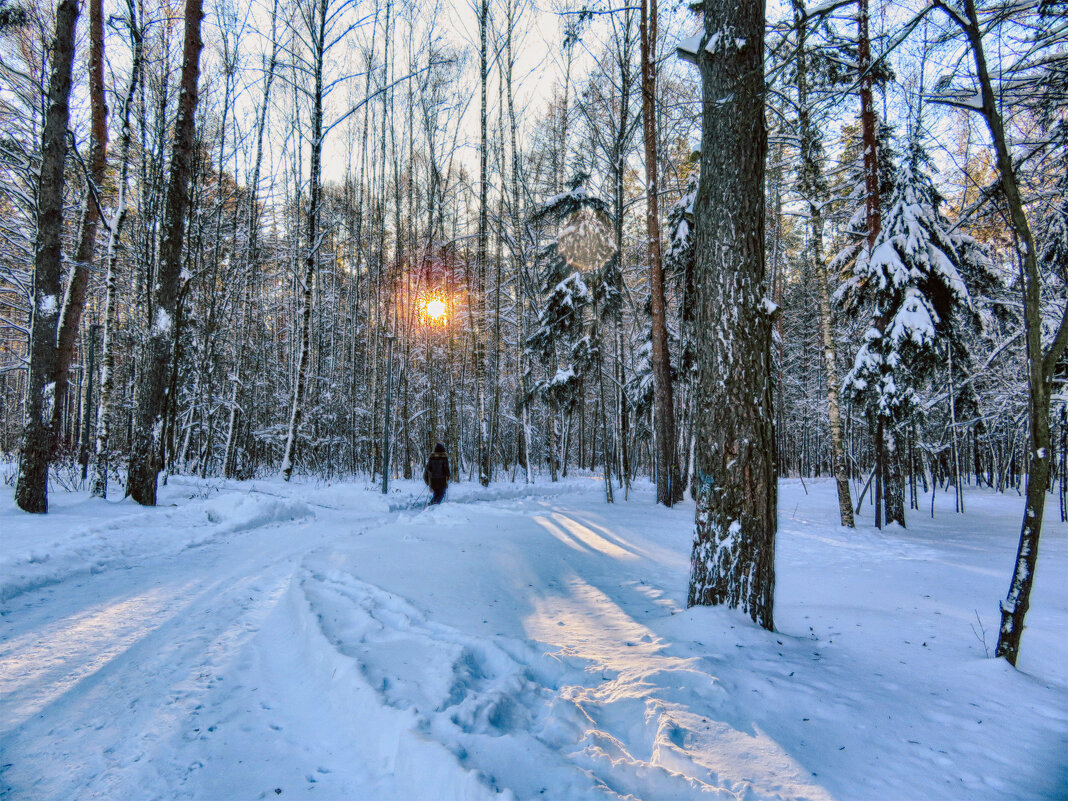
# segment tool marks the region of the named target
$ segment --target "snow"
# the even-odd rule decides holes
[[[566,384],[571,381],[576,377],[576,373],[572,367],[565,368],[558,368],[550,382],[551,385],[559,385]]]
[[[697,55],[701,48],[701,44],[702,34],[685,38],[678,42],[676,49],[677,54],[680,59],[693,64],[697,64]]]
[[[48,316],[56,314],[57,310],[57,299],[55,295],[51,294],[45,294],[40,297],[38,301],[37,308],[38,313],[42,316]]]
[[[158,304],[155,311],[155,317],[153,327],[153,334],[158,336],[168,334],[172,327],[172,321],[168,312],[160,306]]]
[[[452,485],[445,505],[425,509],[421,484],[397,479],[387,497],[365,482],[229,481],[171,476],[154,509],[54,490],[47,517],[20,513],[7,488],[1,505],[0,794],[14,800],[146,798],[502,799],[1052,799],[1062,797],[1068,772],[1068,528],[1049,510],[1018,670],[987,656],[997,636],[997,612],[1014,564],[1023,499],[970,488],[966,515],[955,515],[938,502],[935,520],[916,513],[907,529],[840,528],[834,481],[780,482],[775,633],[763,631],[742,614],[720,608],[684,608],[695,506],[657,507],[652,485],[639,483],[629,501],[606,506],[597,475],[536,484]]]
[[[42,420],[46,421],[51,419],[53,413],[55,401],[55,394],[56,382],[52,381],[45,384],[42,389]]]

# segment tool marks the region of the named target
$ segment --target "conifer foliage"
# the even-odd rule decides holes
[[[598,218],[605,215],[607,204],[599,198],[588,195],[583,184],[586,176],[578,176],[573,181],[569,190],[550,198],[534,216],[536,222],[552,221],[561,223],[559,234],[539,252],[542,304],[537,313],[537,326],[526,343],[545,369],[544,377],[534,384],[535,392],[550,403],[563,417],[564,425],[562,450],[566,450],[569,421],[580,397],[584,378],[598,362],[599,351],[591,336],[594,296],[587,279],[599,286],[604,284],[597,262],[611,259],[612,254],[605,249]],[[591,268],[584,279],[582,266]]]
[[[958,363],[966,363],[962,335],[980,324],[968,286],[969,281],[987,289],[992,281],[985,257],[973,237],[951,231],[951,225],[940,212],[941,198],[925,169],[929,160],[919,143],[913,142],[898,168],[883,216],[883,226],[872,250],[861,249],[848,280],[839,288],[838,299],[852,310],[870,309],[871,323],[844,383],[847,396],[864,409],[873,430],[881,431],[887,459],[895,462],[898,434],[919,408],[919,390],[943,364],[948,347],[956,349]],[[894,480],[895,467],[892,463],[883,477],[889,494],[887,522],[894,522],[891,508],[900,507],[899,523],[904,524],[903,487]]]

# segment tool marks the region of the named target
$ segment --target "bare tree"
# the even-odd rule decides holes
[[[82,206],[78,240],[59,325],[55,374],[55,400],[52,425],[58,444],[63,406],[66,399],[70,367],[73,359],[75,343],[85,304],[89,270],[95,252],[96,234],[99,218],[99,191],[103,183],[107,160],[107,112],[103,73],[104,49],[104,28],[102,0],[89,0],[89,13],[90,50],[88,67],[91,116],[89,156],[86,173],[87,190]]]
[[[825,183],[821,170],[819,148],[819,134],[811,118],[808,84],[807,21],[802,0],[793,0],[794,22],[797,37],[796,54],[796,84],[798,99],[798,117],[800,144],[800,188],[803,200],[807,204],[811,255],[815,270],[819,303],[819,317],[827,385],[828,414],[831,434],[832,467],[836,482],[841,525],[852,528],[855,524],[844,449],[840,405],[840,384],[831,308],[828,272],[823,252],[824,222],[822,209],[826,198]]]
[[[174,344],[174,317],[182,282],[182,251],[186,214],[189,204],[189,186],[194,160],[195,114],[198,97],[199,61],[202,45],[200,29],[203,17],[202,0],[187,0],[185,8],[185,28],[177,121],[174,130],[170,170],[159,248],[159,264],[153,288],[153,317],[139,368],[130,454],[127,490],[135,501],[143,505],[156,505],[157,475],[160,469],[160,450],[164,405],[167,398],[167,381]]]
[[[486,405],[486,364],[484,334],[481,323],[485,306],[488,223],[488,173],[487,168],[488,148],[487,91],[489,75],[488,45],[489,31],[489,0],[481,0],[476,13],[479,31],[480,123],[479,212],[478,224],[474,298],[479,307],[475,319],[475,326],[472,332],[476,378],[477,454],[480,484],[489,486],[492,470],[491,462],[492,458],[489,424]]]
[[[962,30],[973,58],[979,93],[957,104],[981,114],[986,122],[995,154],[1001,192],[1008,210],[1020,272],[1027,362],[1027,381],[1029,400],[1029,439],[1025,504],[1019,544],[1012,578],[1007,596],[1001,605],[1001,622],[996,655],[1016,665],[1036,566],[1047,491],[1051,475],[1052,440],[1050,422],[1052,383],[1056,367],[1068,344],[1068,304],[1062,311],[1053,336],[1048,345],[1043,346],[1042,304],[1038,249],[1027,211],[989,66],[983,40],[983,31],[974,0],[965,0],[963,11],[938,1],[932,7],[941,9]],[[1062,275],[1068,275],[1068,270],[1061,264]]]
[[[133,48],[129,82],[121,110],[120,158],[118,192],[115,208],[106,223],[109,230],[104,283],[105,287],[103,338],[101,361],[101,386],[98,402],[96,433],[94,475],[90,492],[95,497],[106,498],[110,461],[110,449],[112,409],[115,386],[115,360],[118,301],[118,262],[121,233],[128,211],[128,178],[133,132],[130,117],[142,67],[143,37],[133,0],[127,0],[127,17]]]
[[[647,227],[652,329],[652,360],[656,413],[656,436],[659,468],[657,472],[657,502],[670,507],[681,495],[677,461],[673,395],[667,325],[664,269],[662,257],[659,212],[658,144],[655,102],[656,94],[657,0],[642,0],[640,32],[641,44],[641,87],[646,179],[646,223]]]

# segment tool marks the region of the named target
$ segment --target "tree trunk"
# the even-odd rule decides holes
[[[488,59],[488,43],[489,7],[488,0],[481,0],[478,16],[480,43],[480,161],[479,184],[479,211],[477,253],[477,265],[476,320],[473,329],[474,342],[473,357],[475,361],[476,383],[476,412],[478,417],[477,436],[477,454],[480,485],[486,486],[490,484],[491,468],[491,456],[489,428],[485,394],[486,374],[482,324],[484,319],[488,222],[488,184],[487,161],[488,154],[487,89],[489,68]]]
[[[906,527],[905,511],[905,492],[898,432],[885,424],[883,430],[883,482],[884,516],[885,524],[896,523],[902,527]]]
[[[504,76],[510,138],[510,207],[512,247],[515,272],[516,290],[517,339],[518,403],[520,422],[519,434],[522,446],[520,457],[524,471],[526,484],[533,483],[533,474],[531,462],[531,431],[529,405],[530,394],[526,360],[526,332],[525,321],[527,294],[527,285],[522,242],[523,230],[520,214],[519,161],[517,143],[517,127],[513,87],[513,72],[515,57],[513,37],[515,25],[515,3],[509,1],[506,5],[507,24],[506,31],[506,55]]]
[[[117,291],[118,248],[122,229],[127,213],[128,177],[132,136],[130,114],[140,75],[142,55],[142,33],[135,16],[136,12],[131,0],[128,9],[133,51],[129,86],[122,107],[122,126],[120,138],[120,171],[116,209],[108,222],[109,236],[106,256],[104,326],[101,360],[101,383],[97,413],[96,456],[91,493],[93,497],[106,498],[108,475],[110,464],[110,435],[114,389],[115,343],[117,319]]]
[[[873,84],[869,26],[869,0],[858,0],[858,60],[865,187],[865,197],[868,249],[872,249],[881,230],[881,204],[878,165],[878,147],[873,92]]]
[[[1042,345],[1041,280],[1038,269],[1036,244],[1026,214],[1007,137],[992,86],[974,0],[965,0],[965,19],[953,11],[951,15],[967,36],[974,60],[982,101],[981,112],[986,120],[995,152],[1001,187],[1016,237],[1018,261],[1021,267],[1030,405],[1030,448],[1023,520],[1014,571],[1006,599],[1001,605],[1001,620],[996,655],[1016,665],[1036,565],[1050,471],[1050,410],[1052,383],[1055,367],[1068,342],[1068,309],[1064,313],[1054,338],[1045,352]]]
[[[79,441],[78,461],[82,468],[81,477],[83,482],[87,480],[90,449],[91,427],[95,370],[95,355],[97,338],[100,328],[100,324],[92,324],[89,328],[87,382],[84,406],[82,415],[83,419],[82,431]]]
[[[836,483],[841,525],[854,528],[855,521],[849,488],[840,410],[840,384],[833,331],[828,274],[823,252],[822,183],[821,169],[817,151],[817,133],[811,122],[807,91],[807,57],[804,9],[800,0],[794,0],[794,18],[798,33],[798,40],[796,61],[800,136],[802,193],[809,207],[809,220],[813,263],[815,268],[819,305],[819,314],[827,388],[829,425],[831,434],[832,468]]]
[[[315,86],[312,98],[312,126],[309,179],[309,202],[307,224],[308,251],[306,255],[302,289],[302,303],[300,348],[292,398],[287,438],[280,473],[285,481],[289,481],[293,470],[296,442],[303,413],[306,378],[311,347],[310,336],[311,331],[312,295],[316,275],[320,245],[319,224],[321,185],[321,172],[323,101],[323,69],[327,12],[327,0],[319,0],[318,16],[313,16],[314,30],[308,31],[313,39],[314,55]]]
[[[25,405],[25,423],[15,495],[16,504],[26,512],[47,513],[47,477],[55,438],[54,419],[55,394],[56,336],[61,278],[64,174],[70,93],[78,6],[77,0],[60,0],[57,7],[47,108],[42,134],[42,154],[37,196],[37,232],[35,246],[28,384]]]
[[[178,113],[173,138],[170,178],[167,189],[164,217],[160,240],[159,264],[153,293],[154,311],[148,339],[145,344],[138,379],[129,465],[128,492],[141,505],[155,505],[159,462],[159,443],[167,380],[174,341],[173,322],[181,281],[183,232],[189,199],[189,181],[194,162],[195,113],[198,95],[199,61],[202,44],[200,29],[203,17],[202,0],[186,0],[185,29]]]
[[[99,218],[98,193],[105,176],[107,152],[107,112],[103,73],[104,30],[102,0],[88,0],[90,33],[89,82],[91,114],[90,144],[87,180],[87,191],[82,207],[78,243],[60,318],[54,379],[56,403],[53,412],[53,429],[56,435],[56,447],[59,443],[60,411],[67,394],[70,366],[73,360],[74,346],[83,313],[90,265],[94,257],[96,234]]]
[[[669,507],[674,503],[679,479],[675,443],[674,405],[666,317],[665,281],[661,251],[659,212],[658,153],[656,115],[656,78],[657,0],[642,0],[640,33],[641,43],[641,81],[647,200],[646,223],[648,239],[652,336],[652,367],[654,382],[659,470],[657,474],[657,502]]]
[[[771,355],[772,307],[764,296],[764,180],[767,139],[764,117],[764,77],[763,60],[764,4],[755,0],[708,0],[704,3],[705,41],[715,40],[712,53],[702,47],[699,59],[703,90],[702,178],[695,205],[698,330],[717,331],[697,353],[698,374],[695,392],[698,492],[688,605],[726,605],[742,610],[764,628],[773,629],[774,566],[777,501]],[[719,32],[732,29],[729,38]]]

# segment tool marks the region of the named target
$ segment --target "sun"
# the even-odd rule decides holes
[[[444,321],[447,310],[446,304],[441,300],[437,298],[432,298],[424,301],[424,313],[430,320],[439,321]]]

